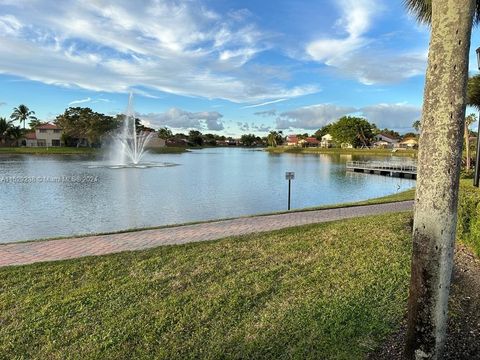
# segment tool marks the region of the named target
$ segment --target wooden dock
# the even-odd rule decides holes
[[[417,173],[417,166],[415,165],[396,162],[389,162],[367,161],[350,161],[346,163],[346,170],[354,172],[387,176],[395,177],[412,179],[416,179]]]

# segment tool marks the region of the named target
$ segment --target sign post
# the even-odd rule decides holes
[[[295,173],[293,172],[286,172],[285,175],[286,180],[288,180],[288,210],[290,210],[291,200],[291,179],[292,181],[295,177]]]

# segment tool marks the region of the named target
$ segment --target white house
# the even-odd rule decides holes
[[[329,134],[327,134],[321,137],[321,139],[320,146],[324,148],[329,148],[333,146],[333,137]]]
[[[396,147],[399,141],[399,140],[391,136],[386,134],[381,133],[377,135],[376,135],[374,139],[376,141],[373,143],[374,147],[381,148],[391,148]]]
[[[25,137],[26,145],[28,147],[58,147],[63,145],[62,138],[62,129],[56,125],[48,123],[38,126],[35,130],[35,132],[27,133]]]

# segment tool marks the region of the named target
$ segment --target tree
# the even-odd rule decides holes
[[[24,131],[19,127],[21,126],[11,126],[7,129],[6,134],[6,138],[14,141],[15,145],[18,145],[18,141],[23,137]]]
[[[397,132],[393,130],[387,129],[389,128],[384,128],[383,130],[379,130],[377,134],[380,133],[391,136],[393,138],[398,139],[400,138],[400,134]]]
[[[0,142],[4,143],[8,136],[9,129],[12,127],[11,122],[12,121],[8,121],[4,118],[0,118]]]
[[[448,300],[453,259],[457,212],[458,193],[467,86],[470,39],[476,0],[405,0],[407,7],[414,13],[420,21],[431,22],[431,33],[424,95],[418,158],[418,172],[413,230],[413,248],[407,325],[406,356],[412,359],[441,359],[445,341]]]
[[[201,132],[197,130],[193,130],[189,131],[188,139],[189,143],[190,143],[195,146],[202,146],[204,142]]]
[[[476,116],[475,114],[471,114],[465,117],[464,134],[465,143],[466,159],[466,170],[470,170],[471,165],[470,152],[470,131],[469,129],[470,125],[476,122]]]
[[[244,146],[251,146],[255,145],[257,141],[257,137],[253,134],[245,134],[243,135],[242,135],[240,140]]]
[[[284,144],[283,143],[283,133],[282,131],[276,132],[278,131],[270,131],[270,132],[267,136],[267,145],[273,147]]]
[[[355,147],[360,146],[368,146],[373,139],[374,135],[371,124],[363,118],[347,116],[345,116],[330,125],[329,132],[332,136],[335,142],[339,144],[345,143],[350,144]]]
[[[158,133],[158,137],[162,139],[168,140],[172,138],[173,136],[173,134],[171,130],[166,127],[162,127],[164,128],[160,128],[157,133]]]
[[[42,122],[38,119],[35,118],[35,119],[30,120],[29,125],[30,128],[34,130],[39,126],[42,125]]]
[[[86,140],[89,146],[99,146],[103,137],[108,133],[115,131],[119,126],[124,117],[123,115],[117,116],[116,118],[92,111],[90,108],[70,107],[61,115],[57,116],[55,123],[62,128],[66,139],[69,145],[77,145],[84,140]]]
[[[13,112],[10,117],[13,121],[19,121],[21,125],[22,121],[23,123],[23,129],[25,129],[25,124],[26,120],[34,120],[38,119],[34,116],[35,112],[30,110],[29,109],[26,105],[21,104],[17,107],[13,109]]]
[[[412,127],[417,131],[415,132],[419,133],[421,129],[421,123],[420,119],[417,119],[417,120],[413,122]]]
[[[331,124],[327,124],[320,129],[315,132],[313,136],[317,138],[317,140],[321,141],[323,136],[330,133]]]

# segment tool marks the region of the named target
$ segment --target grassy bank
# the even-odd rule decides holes
[[[376,345],[398,322],[404,314],[409,274],[410,232],[408,225],[410,214],[390,214],[294,228],[268,233],[231,238],[210,242],[165,247],[144,251],[0,269],[0,358],[62,358],[67,354],[74,358],[157,358],[174,359],[197,358],[315,358],[360,359]]]
[[[34,154],[38,155],[45,154],[59,154],[63,155],[74,154],[93,154],[97,153],[102,150],[100,149],[84,147],[79,148],[75,147],[13,147],[0,147],[0,154]]]
[[[7,147],[0,147],[0,154],[33,154],[37,155],[48,154],[57,154],[61,155],[76,154],[94,154],[98,153],[102,151],[102,149],[94,148],[82,147],[80,148],[72,147]],[[186,148],[180,147],[164,147],[162,148],[149,148],[148,152],[159,154],[182,153],[190,151]]]
[[[265,149],[267,151],[271,153],[282,153],[315,154],[348,155],[358,155],[381,156],[387,156],[391,155],[396,156],[400,156],[417,157],[417,150],[399,150],[393,153],[391,149],[352,149],[330,148],[304,148],[296,147],[280,146],[278,147],[269,147]]]

